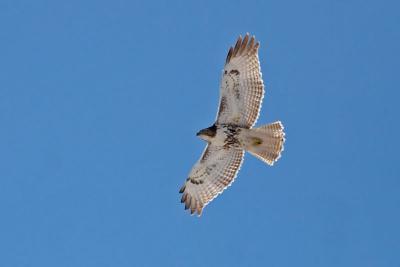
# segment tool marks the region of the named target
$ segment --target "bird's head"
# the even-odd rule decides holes
[[[216,125],[214,123],[212,126],[201,130],[196,134],[200,138],[208,142],[208,141],[212,141],[210,140],[215,137],[217,129]]]

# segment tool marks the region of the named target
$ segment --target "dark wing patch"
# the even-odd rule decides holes
[[[234,69],[230,71],[230,74],[237,75],[241,74],[240,73],[238,70]]]

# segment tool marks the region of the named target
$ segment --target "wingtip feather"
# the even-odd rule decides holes
[[[248,46],[247,46],[248,44],[249,34],[247,33],[244,38],[241,44],[240,50],[239,50],[238,54],[240,55],[245,51]]]
[[[255,36],[253,35],[250,40],[249,45],[249,49],[253,49],[254,44],[255,40]]]
[[[238,52],[240,47],[241,47],[242,41],[242,37],[240,34],[235,45],[233,53],[233,56],[236,56]]]
[[[258,49],[260,45],[259,41],[256,41],[256,39],[255,35],[251,35],[247,32],[244,37],[243,39],[241,34],[239,36],[234,46],[229,48],[229,50],[226,59],[225,64],[228,64],[234,57],[243,55],[244,54],[250,54],[257,53]]]
[[[185,193],[182,195],[181,202],[182,203],[184,203],[186,201],[187,197],[187,195],[189,194]]]
[[[184,185],[180,188],[179,193],[183,193],[186,187],[186,185]]]
[[[197,214],[199,218],[202,214],[203,207],[199,206],[197,208]]]
[[[188,195],[186,200],[185,201],[185,210],[189,209],[191,205],[191,196]]]

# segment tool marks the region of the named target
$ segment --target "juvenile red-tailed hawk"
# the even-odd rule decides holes
[[[244,151],[247,151],[269,165],[273,164],[280,156],[283,149],[284,137],[283,126],[280,121],[256,128],[252,128],[258,118],[264,94],[264,87],[258,57],[259,42],[255,41],[255,36],[249,37],[249,33],[243,39],[240,35],[235,46],[230,48],[226,58],[220,88],[220,103],[215,123],[211,127],[198,131],[197,136],[206,141],[207,145],[201,157],[194,166],[184,184],[179,191],[182,195],[181,202],[185,204],[185,209],[190,209],[192,214],[196,212],[200,216],[204,207],[233,182],[243,161]]]

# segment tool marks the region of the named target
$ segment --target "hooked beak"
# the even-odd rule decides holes
[[[196,133],[196,136],[206,135],[207,129],[204,129],[200,130],[200,131]]]

